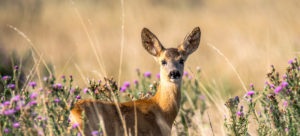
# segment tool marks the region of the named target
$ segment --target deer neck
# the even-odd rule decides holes
[[[160,84],[157,91],[155,97],[154,95],[154,99],[159,106],[159,107],[161,110],[164,117],[169,125],[172,125],[176,117],[180,107],[181,95],[181,79],[180,82],[175,82],[177,83],[170,82],[162,78],[161,79]]]

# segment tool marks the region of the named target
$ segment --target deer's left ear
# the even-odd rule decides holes
[[[178,47],[178,50],[181,51],[185,52],[186,55],[189,55],[194,52],[198,48],[200,41],[201,35],[201,31],[199,27],[195,27],[191,33],[189,34],[188,35],[185,39],[183,43]]]

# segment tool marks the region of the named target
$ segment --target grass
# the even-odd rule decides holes
[[[89,77],[93,79],[102,79],[107,76],[118,77],[118,84],[129,80],[133,81],[137,78],[133,69],[138,67],[142,69],[150,69],[154,73],[160,71],[152,59],[143,49],[139,40],[140,30],[144,27],[149,27],[160,39],[166,47],[173,47],[179,43],[190,29],[196,26],[200,26],[203,34],[199,50],[189,58],[186,69],[193,78],[189,84],[189,79],[185,77],[184,98],[182,108],[172,130],[174,135],[178,134],[203,135],[222,135],[231,134],[222,121],[225,113],[228,126],[232,123],[228,115],[233,113],[223,105],[227,99],[236,95],[242,96],[248,89],[244,84],[255,83],[255,93],[265,90],[264,77],[268,70],[271,63],[275,65],[280,74],[284,72],[284,66],[289,58],[299,55],[298,24],[299,13],[298,0],[282,1],[233,1],[224,2],[217,0],[203,1],[199,2],[191,0],[185,1],[135,1],[131,0],[121,1],[59,1],[34,1],[28,2],[18,1],[12,2],[4,0],[0,2],[0,28],[4,31],[0,31],[0,66],[12,66],[6,63],[9,59],[1,56],[10,56],[10,52],[14,51],[21,55],[28,54],[33,58],[32,62],[26,61],[26,57],[20,59],[20,81],[12,80],[13,68],[9,68],[8,72],[0,73],[3,76],[9,74],[12,78],[8,81],[16,84],[16,90],[25,89],[30,95],[33,91],[39,93],[38,105],[42,105],[42,109],[46,110],[46,101],[41,100],[45,94],[37,92],[37,88],[48,88],[44,85],[43,76],[56,78],[55,83],[62,82],[60,76],[73,74],[74,79],[71,83],[82,87],[91,85],[85,80]],[[150,96],[154,93],[144,93],[151,88],[147,86],[139,86],[140,88],[131,93],[127,92],[116,97],[123,101]],[[253,114],[249,114],[248,123],[257,122],[253,125],[241,124],[247,127],[247,133],[251,135],[258,135],[258,122],[252,119]],[[52,135],[57,134],[56,128],[63,130],[66,124],[51,124],[51,120],[47,120],[46,134]],[[154,85],[153,81],[157,80],[153,76],[151,80],[139,78],[138,83],[147,82]],[[90,94],[81,93],[85,88],[80,88],[81,98],[94,97]],[[36,81],[38,86],[33,89],[28,84],[32,81]],[[246,107],[242,110],[247,111],[247,101],[240,100],[239,107],[242,103]],[[201,75],[194,67],[201,65]],[[69,100],[77,100],[71,94]],[[128,98],[125,94],[130,94],[135,97]],[[64,85],[66,93],[70,87]],[[262,94],[253,95],[260,98]],[[48,111],[42,115],[48,116]],[[195,94],[198,90],[202,94]]]
[[[106,101],[115,102],[113,95],[118,99],[119,102],[140,99],[146,99],[152,97],[156,92],[159,81],[159,74],[156,75],[149,72],[141,73],[140,69],[136,71],[138,79],[132,82],[124,82],[123,86],[118,86],[117,82],[112,78],[104,78],[104,80],[88,80],[88,85],[85,89],[73,84],[75,80],[71,74],[69,77],[63,76],[57,78],[53,76],[43,78],[43,82],[39,85],[35,82],[31,81],[26,85],[22,86],[16,84],[17,78],[21,72],[18,66],[15,65],[13,75],[9,75],[1,76],[1,83],[4,88],[1,92],[0,107],[0,130],[3,135],[77,135],[79,132],[77,123],[71,126],[69,118],[70,111],[77,100],[85,98],[92,98]],[[242,97],[231,98],[224,104],[228,108],[229,114],[225,114],[224,123],[224,130],[227,135],[237,136],[244,135],[249,135],[249,125],[254,124],[258,125],[255,134],[260,136],[273,135],[285,135],[298,136],[300,127],[299,124],[300,108],[299,110],[300,63],[297,59],[289,60],[289,65],[286,72],[281,78],[273,65],[271,68],[271,72],[267,74],[269,79],[265,84],[263,91],[256,90],[253,84],[251,84],[248,92]],[[214,127],[207,112],[210,103],[218,104],[216,95],[212,92],[204,92],[209,90],[210,86],[203,86],[201,79],[201,72],[198,68],[196,74],[185,72],[182,83],[182,95],[181,108],[173,127],[173,135],[196,135],[203,132],[200,127],[204,126],[209,127],[210,133],[214,135]],[[98,131],[94,131],[92,135],[104,135],[100,127]],[[196,122],[200,120],[208,119],[208,122]],[[223,106],[219,105],[220,110],[226,111]]]

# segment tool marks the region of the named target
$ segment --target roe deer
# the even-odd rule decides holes
[[[201,33],[200,28],[196,27],[184,40],[184,42],[177,47],[179,48],[165,48],[154,34],[146,28],[143,29],[141,35],[143,47],[151,54],[160,65],[160,83],[155,96],[149,99],[144,99],[120,103],[111,103],[98,100],[81,100],[75,104],[74,108],[71,111],[71,116],[70,116],[72,123],[79,123],[81,132],[83,131],[85,135],[91,135],[92,131],[99,130],[100,121],[105,135],[109,136],[122,135],[132,135],[147,136],[145,135],[154,136],[164,136],[171,135],[171,131],[172,125],[179,111],[181,98],[181,82],[184,69],[184,63],[189,55],[195,51],[199,47]],[[84,111],[84,121],[81,119]],[[119,110],[122,116],[122,120],[120,117]]]

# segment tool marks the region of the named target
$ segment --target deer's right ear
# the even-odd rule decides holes
[[[160,42],[157,38],[149,29],[145,28],[144,27],[141,33],[142,42],[143,46],[151,55],[156,56],[156,57],[160,55],[160,54],[164,49],[164,48]]]

